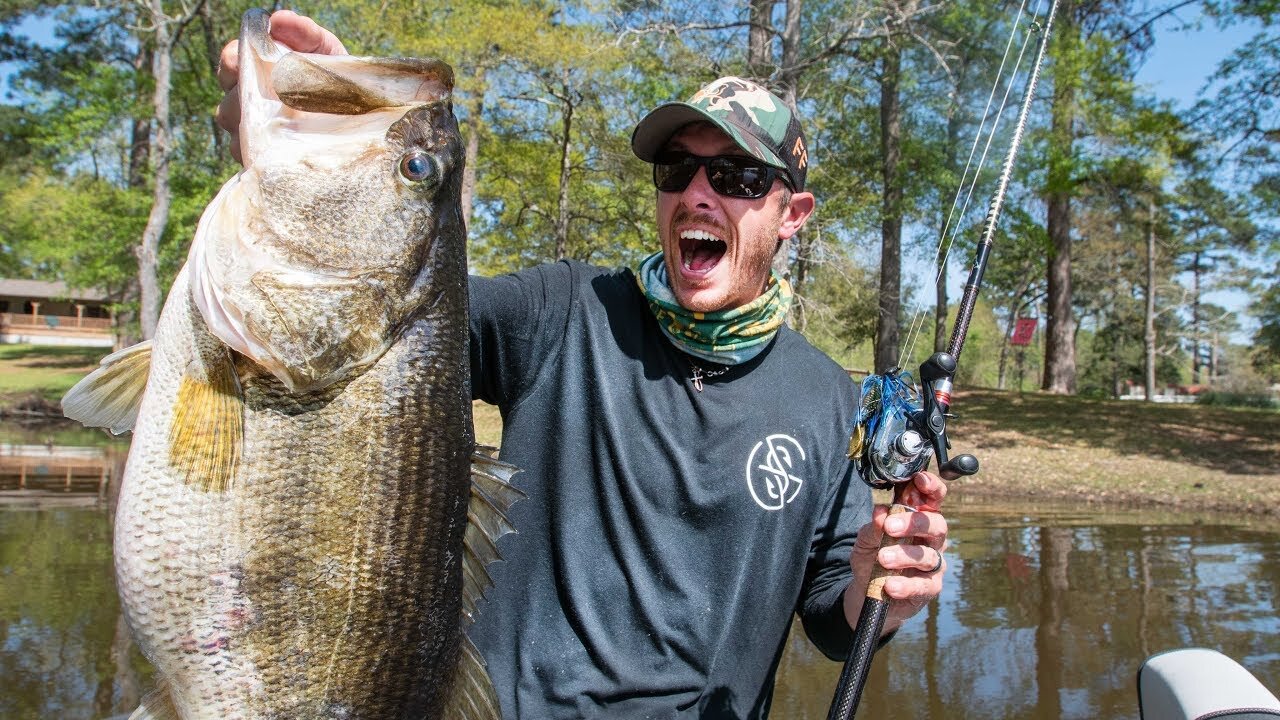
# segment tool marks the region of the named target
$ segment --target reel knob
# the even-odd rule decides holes
[[[896,459],[907,465],[920,456],[921,452],[925,449],[925,443],[923,438],[917,431],[908,429],[901,433],[893,443]]]

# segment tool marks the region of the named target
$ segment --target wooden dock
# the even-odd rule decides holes
[[[56,493],[92,493],[99,497],[105,497],[113,478],[116,459],[107,448],[46,445],[0,444],[0,491],[40,491]]]

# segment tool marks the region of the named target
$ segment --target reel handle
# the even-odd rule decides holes
[[[976,457],[970,454],[961,454],[939,465],[939,476],[948,481],[976,474],[979,469],[979,463]]]

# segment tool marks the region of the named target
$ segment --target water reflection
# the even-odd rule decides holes
[[[62,508],[34,509],[0,508],[0,661],[0,718],[98,718],[136,707],[138,687],[147,673],[146,663],[124,636],[112,575],[108,526],[105,512],[99,508]]]
[[[1187,519],[1133,515],[1104,516],[1052,509],[1016,513],[963,505],[950,510],[953,543],[947,590],[876,658],[858,716],[965,719],[1137,718],[1135,674],[1143,659],[1157,652],[1183,646],[1212,646],[1239,661],[1274,691],[1280,690],[1280,619],[1276,618],[1280,581],[1280,528],[1256,529],[1199,524]],[[792,636],[776,690],[774,718],[824,719],[840,666],[823,659],[802,639]]]
[[[959,503],[950,509],[953,542],[947,591],[878,655],[865,694],[859,718],[1011,719],[1136,718],[1135,673],[1143,658],[1165,649],[1194,645],[1213,647],[1242,662],[1271,689],[1280,689],[1280,621],[1276,617],[1280,582],[1280,529],[1229,527],[1196,523],[1186,518],[1139,515],[1101,515],[1049,509],[1008,511]],[[0,718],[100,718],[132,710],[150,680],[148,666],[126,640],[112,578],[107,515],[103,505],[87,508],[0,509]],[[798,630],[790,639],[775,692],[774,719],[824,719],[840,666],[820,656]]]

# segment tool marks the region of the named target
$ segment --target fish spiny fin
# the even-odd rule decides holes
[[[156,689],[146,695],[137,709],[130,715],[128,720],[181,720],[181,715],[173,704],[169,694],[167,683],[162,680],[157,685]]]
[[[487,565],[500,559],[495,540],[508,533],[515,531],[506,514],[514,503],[525,495],[511,484],[516,468],[491,456],[492,448],[481,447],[472,456],[471,474],[472,480],[468,512],[468,525],[464,534],[463,589],[463,624],[465,628],[473,619],[477,604],[485,592],[493,583],[486,569]]]
[[[501,716],[499,703],[484,663],[478,651],[464,633],[458,664],[455,669],[449,696],[445,701],[443,716],[446,720],[500,720]]]
[[[100,362],[100,366],[80,381],[67,392],[61,402],[64,415],[89,427],[102,427],[117,435],[131,431],[135,423],[149,376],[152,344],[149,340],[108,355]]]
[[[203,380],[189,370],[181,379],[169,432],[170,464],[179,471],[185,484],[209,492],[223,492],[230,489],[242,448],[244,406],[238,379],[230,358],[223,352],[220,358],[207,364]]]

